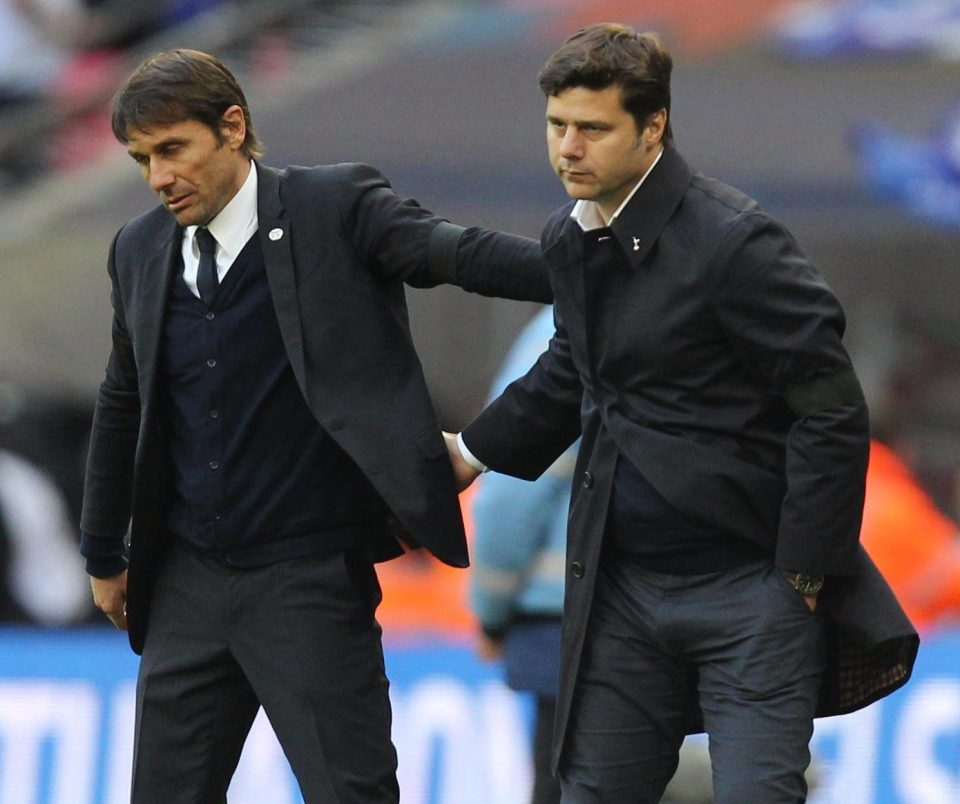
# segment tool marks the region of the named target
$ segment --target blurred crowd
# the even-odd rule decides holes
[[[1,0],[0,5],[0,102],[5,104],[30,102],[53,90],[57,83],[70,80],[70,75],[85,58],[125,48],[165,27],[182,22],[219,4],[222,0],[159,0],[150,4],[131,0]]]
[[[16,185],[41,174],[44,170],[69,164],[72,160],[89,153],[91,140],[103,142],[109,138],[109,128],[100,112],[126,68],[123,53],[167,28],[184,24],[227,0],[160,0],[151,4],[127,0],[0,0],[0,188]],[[23,133],[68,114],[84,123],[70,139],[53,137],[48,145],[40,145],[41,139]]]

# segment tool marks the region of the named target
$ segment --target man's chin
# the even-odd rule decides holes
[[[200,211],[193,209],[186,209],[177,211],[169,210],[179,225],[185,227],[193,225],[204,225],[206,221]]]
[[[584,184],[572,182],[564,182],[564,186],[569,197],[578,200],[593,200],[596,194],[593,188]]]

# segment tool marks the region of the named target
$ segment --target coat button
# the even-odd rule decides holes
[[[594,483],[594,477],[589,471],[585,471],[584,474],[582,483],[584,488],[591,488]]]
[[[584,574],[584,567],[582,563],[575,561],[571,563],[570,568],[572,575],[576,578],[582,578]]]

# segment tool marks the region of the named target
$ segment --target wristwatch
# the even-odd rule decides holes
[[[822,589],[824,582],[824,575],[801,572],[786,573],[787,579],[796,590],[803,596],[812,596],[818,594]]]

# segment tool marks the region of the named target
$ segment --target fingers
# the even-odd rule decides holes
[[[91,577],[91,587],[95,604],[119,630],[127,631],[126,592],[127,573],[125,572],[112,578],[97,578]]]
[[[119,630],[127,631],[126,603],[125,598],[122,605],[119,609],[111,611],[104,611],[108,618]]]

